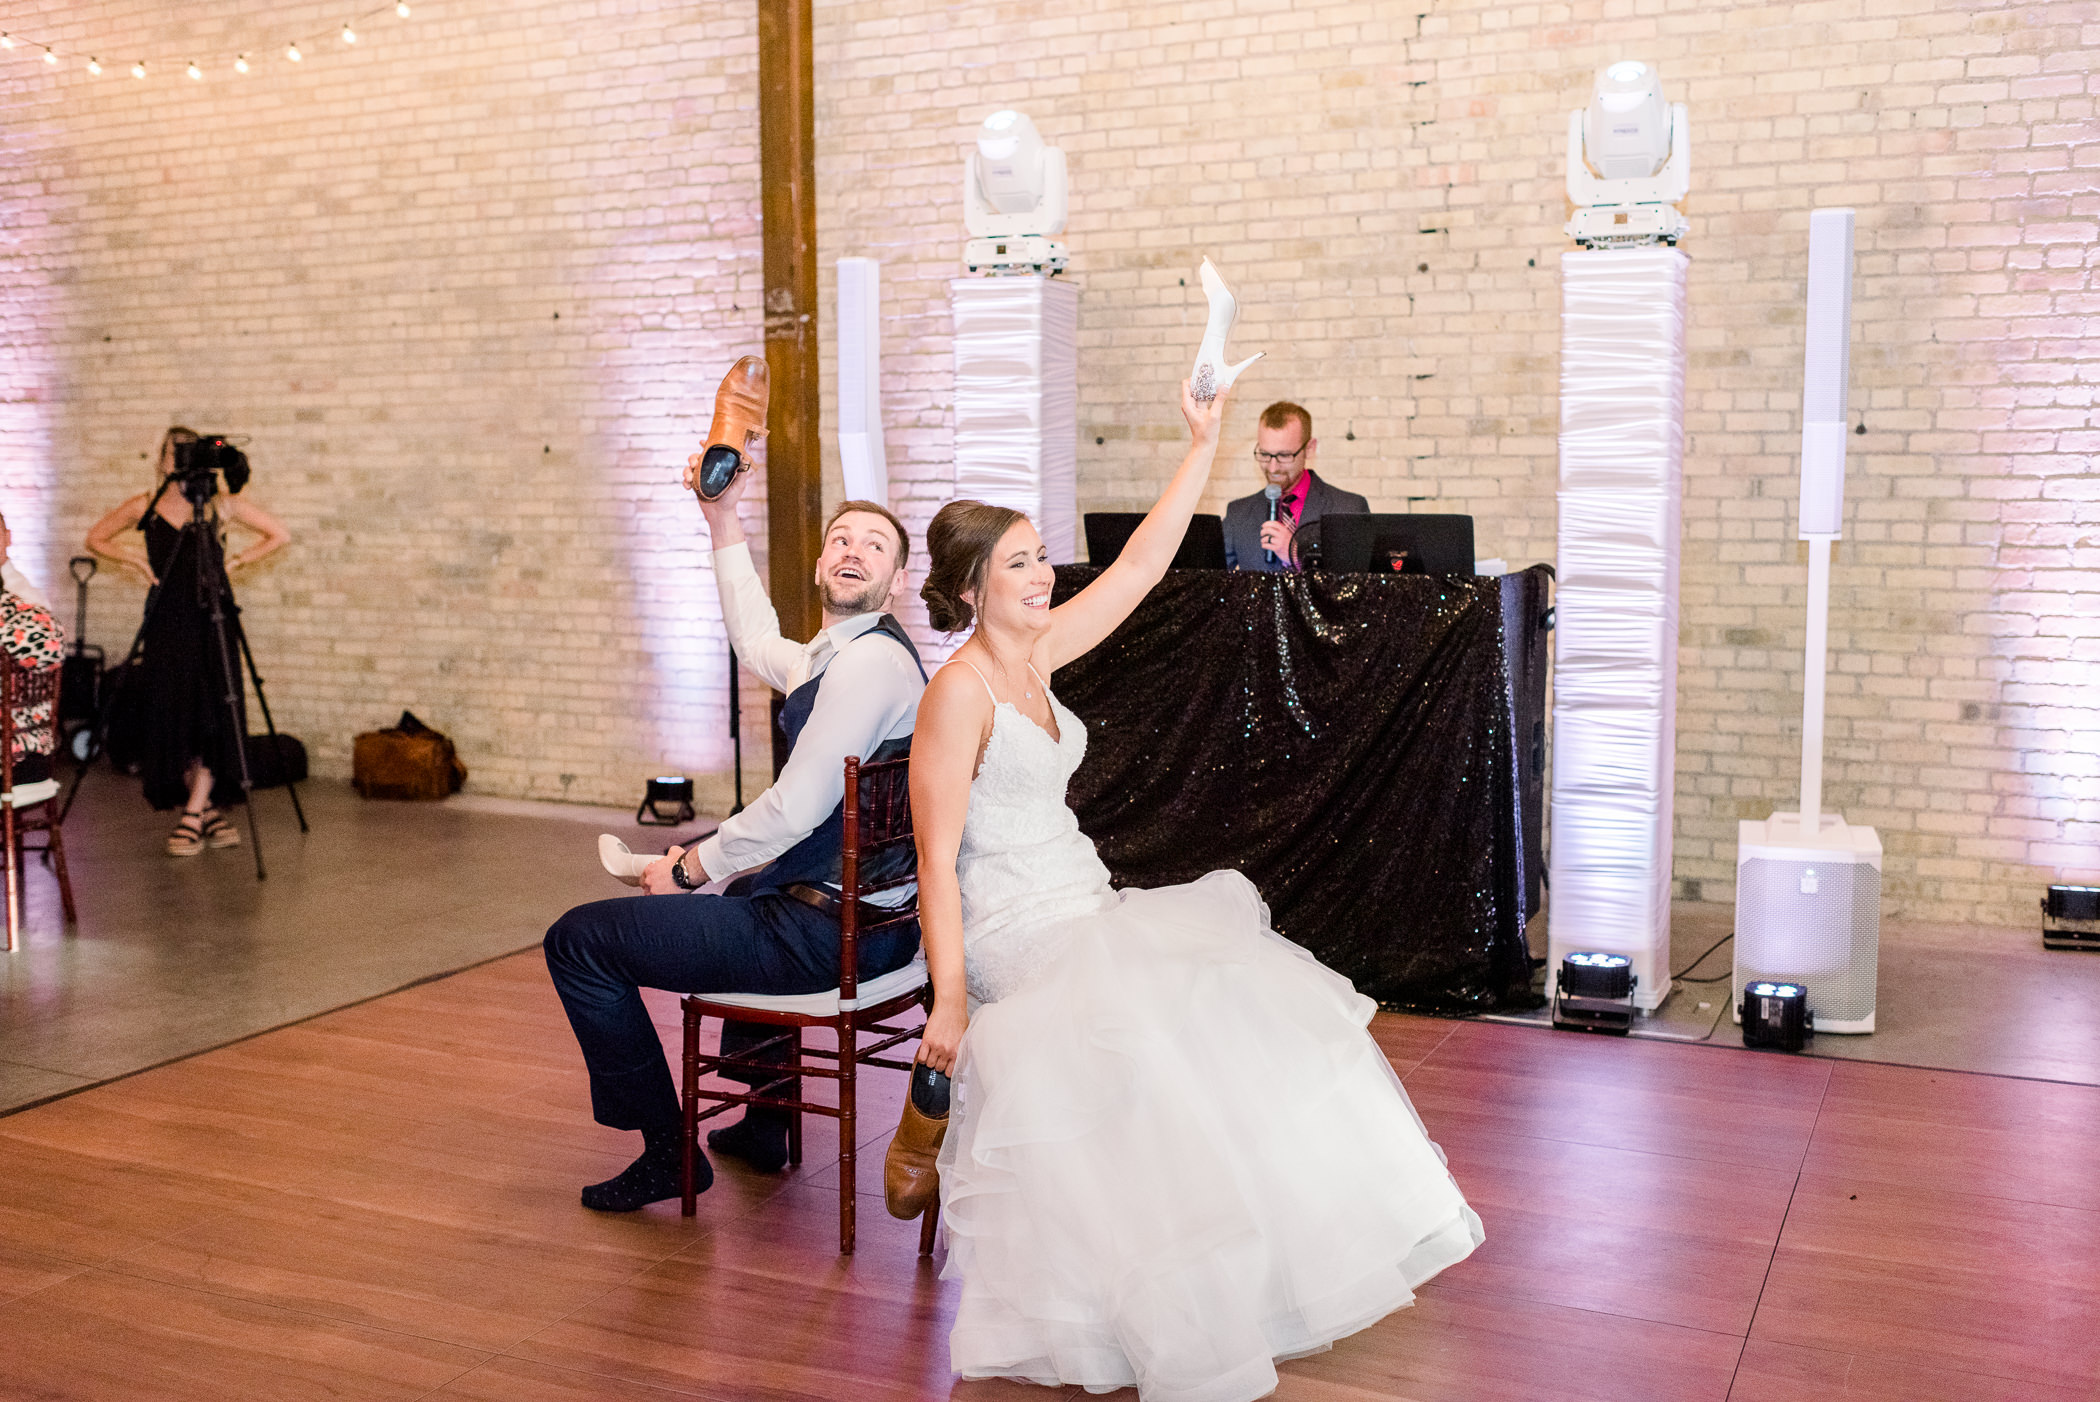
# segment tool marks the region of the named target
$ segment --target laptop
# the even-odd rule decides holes
[[[1301,554],[1307,555],[1307,567],[1328,572],[1391,572],[1444,575],[1472,575],[1474,568],[1473,518],[1466,515],[1403,514],[1341,514],[1324,516],[1307,528],[1318,527],[1317,541],[1301,541]],[[1315,545],[1318,551],[1316,560],[1310,554]]]
[[[1089,563],[1099,567],[1114,563],[1145,516],[1145,513],[1089,512],[1083,516]],[[1170,567],[1176,569],[1226,569],[1226,561],[1221,518],[1213,514],[1195,514],[1192,518]]]

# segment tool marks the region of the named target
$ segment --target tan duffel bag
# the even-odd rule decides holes
[[[355,736],[353,755],[353,785],[367,799],[441,800],[460,789],[468,774],[449,737],[426,726],[405,710],[396,726]]]

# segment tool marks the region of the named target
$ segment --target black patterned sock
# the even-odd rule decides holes
[[[680,1196],[681,1158],[678,1131],[645,1132],[645,1151],[615,1178],[584,1187],[581,1193],[582,1205],[594,1211],[620,1213],[636,1211],[648,1204]],[[713,1169],[704,1154],[695,1154],[695,1191],[704,1192],[712,1185]]]

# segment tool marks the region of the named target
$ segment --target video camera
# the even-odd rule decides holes
[[[246,455],[223,434],[205,434],[190,442],[174,443],[174,466],[170,475],[180,486],[185,496],[194,502],[208,501],[218,490],[218,479],[222,478],[229,494],[239,494],[249,482],[251,471]]]

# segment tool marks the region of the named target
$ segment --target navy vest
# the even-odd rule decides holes
[[[846,794],[837,808],[817,828],[770,864],[754,883],[754,889],[779,889],[793,884],[838,884],[841,874],[844,804],[854,797]],[[782,748],[783,764],[811,716],[825,673],[806,681],[787,697],[779,714],[774,743]],[[925,679],[924,664],[901,624],[887,613],[863,636],[886,635],[905,648]],[[867,761],[890,760],[908,756],[912,740],[907,736],[881,742]],[[889,878],[887,873],[863,872],[864,881],[873,882]]]

